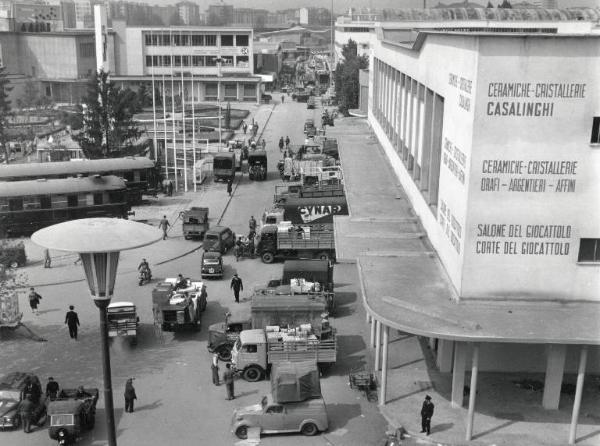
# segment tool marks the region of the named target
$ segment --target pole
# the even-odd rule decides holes
[[[198,191],[197,190],[196,178],[196,149],[195,145],[196,141],[195,132],[195,107],[194,100],[195,94],[193,80],[193,61],[192,59],[191,76],[191,86],[192,96],[191,100],[192,108],[192,138],[193,160],[193,176],[194,192]]]
[[[222,61],[221,57],[216,57],[216,61],[218,69],[218,95],[217,99],[218,103],[218,116],[219,138],[219,151],[221,151],[222,145],[222,138],[221,115],[221,65]]]
[[[186,133],[185,110],[185,92],[184,85],[183,62],[183,55],[182,58],[181,83],[181,89],[182,111],[182,121],[183,133],[182,131],[183,143],[182,147],[183,149],[183,157],[184,171],[183,169],[184,177],[184,191],[187,192],[188,190],[187,167],[186,144]]]
[[[581,349],[577,379],[576,385],[576,389],[573,406],[572,418],[569,433],[569,445],[575,444],[576,440],[576,432],[582,397],[582,395],[584,380],[586,367],[588,347],[584,345]]]
[[[163,109],[163,132],[164,140],[165,172],[165,179],[169,180],[168,179],[168,161],[167,138],[167,134],[166,99],[166,84],[164,72],[163,71],[162,77]]]
[[[108,338],[108,324],[107,320],[106,309],[110,301],[106,299],[99,299],[94,301],[99,310],[101,343],[102,361],[103,372],[105,411],[107,429],[108,443],[109,446],[117,446],[116,438],[113,401],[112,386],[110,358]]]
[[[153,128],[154,136],[153,140],[154,144],[154,161],[156,162],[158,159],[157,133],[156,115],[155,96],[155,78],[154,74],[155,69],[154,58],[158,56],[151,56],[152,64],[151,66],[152,70],[151,74],[152,78],[152,96],[153,118]],[[152,42],[152,29],[150,33],[151,37]]]
[[[177,170],[176,142],[176,132],[175,128],[176,126],[175,113],[174,80],[174,74],[173,67],[174,59],[173,50],[172,31],[170,28],[169,32],[171,55],[170,61],[171,63],[171,85],[172,107],[172,123],[173,145],[173,150],[174,172],[175,190],[178,191]]]
[[[336,64],[335,63],[335,58],[334,51],[335,53],[334,38],[334,21],[333,4],[333,0],[331,0],[331,55],[332,63]],[[331,80],[330,78],[330,82],[331,84]]]
[[[477,389],[477,384],[479,364],[479,344],[475,343],[473,347],[473,352],[471,373],[469,395],[469,402],[467,419],[466,436],[466,441],[471,441],[473,432],[474,416],[475,405]]]

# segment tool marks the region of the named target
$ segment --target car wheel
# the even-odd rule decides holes
[[[232,352],[231,349],[233,348],[229,345],[225,345],[220,347],[217,351],[218,356],[220,361],[227,362],[231,361],[232,357]]]
[[[274,259],[274,257],[273,253],[269,252],[266,252],[262,254],[262,262],[268,264],[273,263]]]
[[[239,439],[247,439],[248,433],[248,427],[246,426],[240,426],[236,429],[235,434]]]
[[[12,268],[16,268],[20,266],[19,265],[18,261],[12,261],[10,264],[11,269]]]
[[[313,423],[309,422],[309,423],[304,424],[301,429],[301,433],[304,435],[309,436],[313,436],[317,434],[318,430],[317,426]]]
[[[249,382],[255,382],[259,381],[262,377],[262,370],[261,370],[256,366],[250,366],[244,370],[243,375],[242,375],[245,380]]]

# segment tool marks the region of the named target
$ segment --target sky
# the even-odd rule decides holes
[[[327,0],[225,0],[224,4],[231,4],[236,7],[264,9],[272,11],[306,6],[325,7],[330,8],[332,3]],[[423,5],[423,0],[333,0],[333,8],[336,13],[340,13],[345,12],[349,8],[369,7],[378,9],[385,8],[395,9],[396,8],[421,8]],[[558,5],[562,8],[579,6],[592,7],[600,7],[600,0],[558,0]],[[200,5],[201,10],[205,10],[211,4],[220,3],[220,0],[191,0]],[[144,0],[148,3],[164,5],[170,4],[174,4],[179,0]],[[428,6],[434,6],[441,0],[425,0]],[[460,0],[442,0],[442,3],[452,3]],[[478,3],[487,4],[487,0],[472,0]],[[493,4],[501,3],[501,0],[492,0]]]

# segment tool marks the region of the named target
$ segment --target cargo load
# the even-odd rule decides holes
[[[316,363],[311,361],[305,361],[301,362],[282,362],[273,365],[271,373],[271,388],[273,399],[276,403],[298,402],[321,397],[321,392],[319,376],[319,371]]]

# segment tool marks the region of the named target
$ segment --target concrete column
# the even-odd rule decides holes
[[[582,346],[580,357],[578,373],[576,386],[576,390],[573,407],[572,417],[569,435],[569,445],[575,444],[577,426],[581,403],[587,358],[588,346]]]
[[[463,404],[464,383],[466,362],[467,344],[463,342],[456,341],[455,346],[452,381],[452,386],[451,403],[454,408],[461,408]]]
[[[436,357],[436,363],[438,367],[440,372],[445,373],[449,373],[452,369],[452,364],[454,345],[454,341],[441,339],[438,342],[438,347]]]
[[[385,405],[386,401],[387,381],[388,359],[389,328],[388,326],[383,326],[383,343],[382,360],[382,364],[381,383],[380,390],[379,405]]]
[[[565,363],[566,351],[566,345],[551,344],[547,346],[547,360],[543,398],[543,408],[549,410],[557,410],[559,407],[560,397]]]
[[[474,344],[473,349],[471,376],[470,383],[469,400],[468,413],[466,433],[466,441],[471,441],[472,437],[474,420],[474,414],[476,398],[477,388],[478,369],[479,355],[479,344]]]
[[[376,333],[375,358],[374,371],[377,371],[376,372],[380,370],[380,361],[381,339],[381,325],[382,325],[380,321],[376,321]]]
[[[375,333],[376,319],[373,317],[371,317],[370,343],[370,347],[373,348],[375,347]]]

